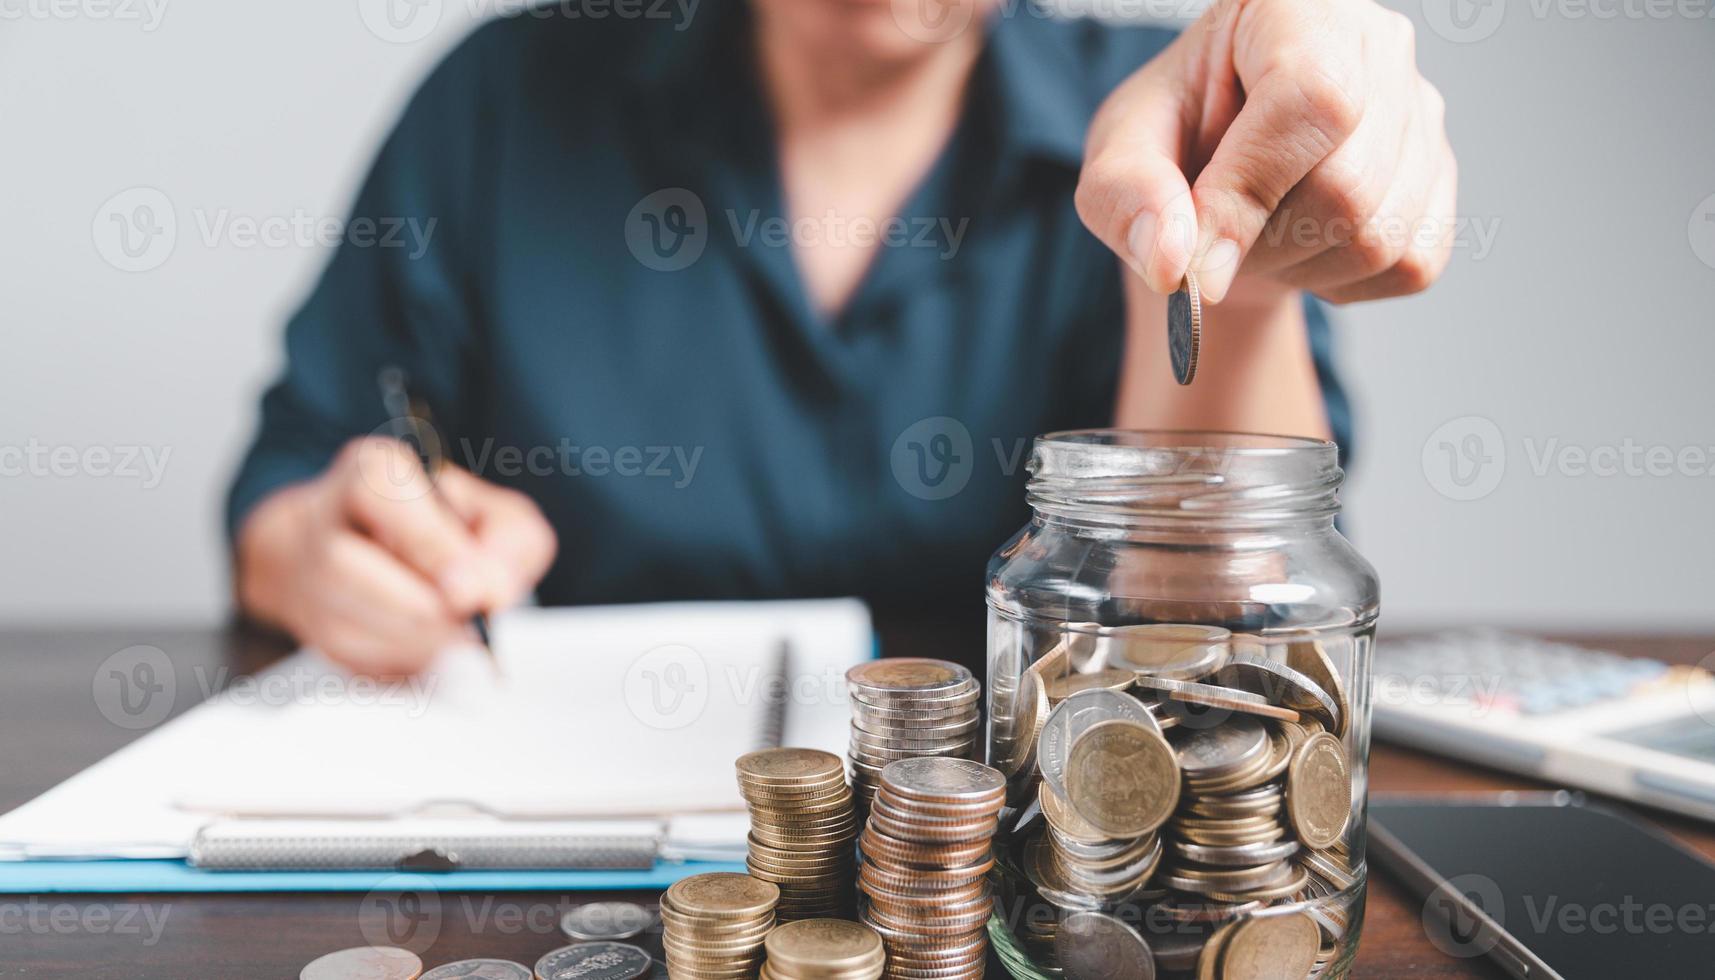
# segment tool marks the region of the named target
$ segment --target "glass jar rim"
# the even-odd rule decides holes
[[[1036,439],[1028,469],[1027,497],[1037,512],[1095,523],[1131,523],[1145,519],[1236,521],[1256,525],[1293,520],[1329,518],[1338,511],[1337,491],[1343,479],[1336,444],[1325,439],[1228,431],[1087,429],[1048,433]]]

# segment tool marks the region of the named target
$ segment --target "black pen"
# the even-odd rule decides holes
[[[438,476],[444,461],[443,442],[435,426],[428,403],[410,394],[406,371],[396,366],[386,366],[379,372],[377,380],[384,408],[388,414],[390,423],[403,429],[394,434],[416,452],[430,483],[431,491],[440,502],[450,510],[451,506],[439,489]],[[500,669],[492,644],[487,614],[479,610],[470,618],[470,623],[496,672]]]

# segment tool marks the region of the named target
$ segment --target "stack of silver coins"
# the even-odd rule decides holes
[[[755,976],[764,958],[763,943],[775,924],[775,906],[781,891],[769,882],[737,873],[711,873],[686,877],[668,888],[661,899],[662,939],[669,975],[677,980],[731,980],[735,977]]]
[[[883,974],[886,957],[881,937],[872,929],[859,923],[836,919],[809,919],[784,924],[773,930],[765,943],[766,958],[759,980],[878,980]]]
[[[1006,779],[996,769],[964,759],[921,758],[896,761],[884,768],[860,844],[863,856],[858,885],[867,899],[862,910],[862,920],[881,934],[887,951],[887,977],[900,979],[932,977],[942,980],[982,977],[988,948],[985,927],[993,905],[985,875],[994,865],[991,843],[1006,796]]]
[[[747,866],[752,876],[777,885],[781,894],[774,912],[780,920],[849,916],[852,910],[853,843],[859,828],[842,761],[833,754],[812,749],[782,748],[749,753],[736,761],[739,788],[748,803],[751,819]]]
[[[1008,864],[1041,900],[1062,910],[1055,923],[1020,928],[1018,939],[1034,961],[1079,977],[1088,971],[1062,962],[1064,951],[1110,948],[1133,958],[1145,950],[1161,971],[1235,980],[1266,976],[1314,976],[1337,954],[1350,917],[1343,895],[1357,882],[1345,844],[1355,791],[1344,741],[1351,706],[1339,674],[1319,642],[1238,637],[1213,627],[1167,626],[1105,630],[1099,642],[1064,641],[1018,675],[1007,711],[1012,738],[996,738],[995,755],[1010,779],[1009,796],[1021,811],[1008,824]],[[1120,920],[1143,921],[1172,928],[1139,932]],[[1002,948],[1003,960],[1022,954]],[[1080,933],[1067,932],[1075,915]]]
[[[846,677],[852,713],[849,753],[853,784],[861,805],[866,807],[875,794],[881,771],[891,762],[907,758],[934,757],[971,757],[980,727],[980,685],[968,669],[950,662],[916,658],[896,658],[866,662],[850,669]]]

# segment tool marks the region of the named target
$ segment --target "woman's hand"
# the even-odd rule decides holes
[[[1441,275],[1451,255],[1456,198],[1456,163],[1445,133],[1443,97],[1417,70],[1411,20],[1370,0],[1220,0],[1164,52],[1113,91],[1092,122],[1077,194],[1077,209],[1088,227],[1159,294],[1176,290],[1189,267],[1197,272],[1204,298],[1221,302],[1239,277],[1258,280],[1259,291],[1302,288],[1337,303],[1402,295],[1422,290]]]
[[[440,470],[433,485],[412,450],[392,438],[364,438],[349,443],[320,478],[275,492],[255,507],[239,530],[237,549],[237,588],[240,605],[252,616],[290,631],[295,638],[359,673],[386,675],[415,673],[446,645],[469,640],[468,620],[475,612],[502,609],[526,597],[546,572],[557,550],[554,532],[532,500],[515,490],[499,487],[449,465]]]

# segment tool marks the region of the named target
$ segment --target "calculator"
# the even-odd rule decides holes
[[[1491,630],[1467,630],[1380,641],[1374,657],[1372,697],[1375,736],[1384,740],[1710,820],[1715,820],[1715,696],[1714,653],[1699,667],[1688,667]]]

